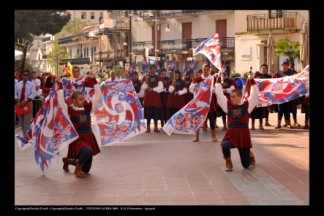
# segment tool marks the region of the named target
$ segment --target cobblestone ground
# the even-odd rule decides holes
[[[101,148],[101,153],[94,157],[92,168],[89,175],[84,179],[76,178],[73,172],[75,167],[70,167],[71,172],[63,172],[62,167],[61,157],[53,165],[43,177],[35,162],[32,149],[20,151],[15,143],[15,205],[22,205],[309,205],[309,131],[299,127],[295,129],[283,128],[279,130],[273,129],[278,115],[274,113],[269,115],[271,127],[265,127],[264,131],[257,129],[251,132],[254,152],[256,159],[256,165],[246,170],[241,166],[237,149],[232,149],[232,158],[234,165],[234,172],[224,172],[225,165],[220,146],[220,141],[224,134],[220,117],[218,121],[217,137],[219,141],[215,143],[211,142],[210,130],[201,133],[201,141],[196,143],[192,142],[194,136],[188,135],[167,135],[163,132],[159,133],[145,133],[120,143]],[[304,116],[298,109],[298,122],[304,126]],[[16,133],[21,133],[20,128],[16,128]],[[67,149],[64,149],[62,156],[66,155]]]

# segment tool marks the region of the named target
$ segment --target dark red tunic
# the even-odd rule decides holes
[[[68,157],[71,158],[78,158],[79,156],[79,152],[83,147],[88,146],[92,148],[93,154],[94,155],[98,154],[100,151],[98,144],[93,133],[91,129],[91,119],[90,114],[92,106],[92,102],[89,102],[85,101],[84,106],[84,110],[75,110],[73,107],[69,106],[68,108],[68,112],[70,116],[70,118],[73,124],[79,135],[79,138],[73,142],[69,145],[68,153]]]
[[[249,120],[248,105],[249,107],[248,101],[246,101],[241,105],[234,105],[228,100],[227,104],[228,106],[228,114],[227,112],[228,117],[227,120],[228,124],[228,128],[224,137],[223,140],[228,140],[235,146],[239,148],[252,148],[252,145],[250,131],[248,127]]]
[[[160,94],[155,91],[150,91],[150,93],[147,89],[145,92],[144,99],[144,107],[156,107],[161,108],[162,106]],[[160,81],[163,82],[163,81],[159,76],[155,75],[149,75],[149,80],[148,87],[149,87],[153,88],[158,86],[158,82]]]
[[[178,108],[180,109],[185,106],[185,100],[184,95],[176,95],[173,93],[183,90],[184,87],[185,89],[185,83],[182,79],[178,79],[175,83],[175,88],[173,92],[171,93],[170,94],[168,98],[167,105],[168,108]]]

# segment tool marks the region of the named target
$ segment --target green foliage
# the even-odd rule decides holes
[[[236,72],[232,72],[229,76],[229,77],[235,79],[233,78],[240,77],[241,77],[241,74]]]
[[[30,64],[30,60],[26,58],[25,61],[24,69],[30,71],[30,73],[33,69],[32,65]],[[19,71],[21,71],[22,61],[23,60],[15,60],[15,71],[21,72]]]
[[[70,14],[66,15],[62,15],[63,10],[15,10],[15,42],[19,39],[26,39],[30,41],[33,41],[32,35],[39,35],[48,33],[53,35],[61,31],[63,27],[70,19]]]
[[[247,73],[246,71],[243,75],[243,78],[247,79],[248,78],[248,74],[251,72],[249,70]]]
[[[47,60],[49,65],[55,68],[55,71],[58,71],[57,67],[59,67],[59,64],[60,60],[65,59],[69,57],[69,53],[67,51],[66,47],[62,46],[61,47],[58,43],[58,38],[56,35],[54,42],[53,40],[53,44],[52,51],[48,53]]]
[[[300,46],[299,42],[291,42],[286,39],[283,39],[276,42],[275,43],[275,51],[281,55],[287,56],[289,57],[289,61],[293,61],[297,58],[299,61],[300,55]]]
[[[83,32],[83,28],[89,25],[89,21],[87,20],[83,20],[79,18],[76,19],[72,20],[71,20],[64,26],[62,30],[59,34],[60,37],[64,37],[71,36],[77,34],[79,34]],[[82,40],[83,40],[83,38],[79,38]]]
[[[126,78],[125,69],[117,65],[116,65],[111,68],[107,68],[103,73],[97,75],[103,80],[103,81],[109,78],[110,78],[110,73],[111,71],[115,71],[118,78],[121,77],[119,78],[124,79]]]

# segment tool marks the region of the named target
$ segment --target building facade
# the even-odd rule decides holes
[[[267,41],[270,31],[273,36],[275,42],[281,39],[287,39],[292,42],[300,42],[300,31],[303,24],[305,22],[309,23],[309,11],[305,10],[235,10],[234,15],[235,19],[234,23],[235,37],[235,71],[242,74],[249,71],[251,66],[253,71],[259,70],[261,64],[267,63]],[[280,66],[283,61],[289,57],[276,55],[276,70],[280,69]],[[300,70],[299,61],[295,59],[296,70]],[[270,71],[273,73],[277,71]]]

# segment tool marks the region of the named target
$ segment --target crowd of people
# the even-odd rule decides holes
[[[259,71],[249,75],[248,83],[251,82],[250,96],[247,100],[243,100],[242,92],[237,86],[233,79],[229,78],[225,72],[219,71],[214,65],[204,64],[202,68],[198,70],[196,75],[192,70],[184,71],[182,76],[180,70],[175,70],[171,77],[167,76],[167,70],[163,68],[158,76],[155,64],[150,66],[150,72],[140,80],[138,71],[132,73],[131,81],[144,109],[144,114],[147,124],[147,133],[151,133],[151,120],[153,119],[154,127],[153,131],[159,134],[158,120],[162,128],[171,117],[188,103],[196,94],[199,83],[213,76],[215,85],[210,87],[213,93],[211,99],[208,115],[202,128],[205,132],[209,123],[211,138],[212,143],[218,141],[216,134],[217,118],[221,117],[224,127],[221,129],[227,132],[221,142],[221,146],[226,163],[226,171],[233,171],[233,166],[230,156],[230,148],[238,148],[241,159],[242,167],[247,168],[255,163],[255,158],[251,150],[252,146],[249,127],[249,118],[251,118],[251,130],[255,130],[255,120],[259,119],[259,129],[264,130],[263,121],[265,117],[265,126],[271,126],[269,122],[269,112],[278,112],[278,120],[275,130],[285,126],[291,128],[302,126],[297,121],[297,106],[301,104],[301,110],[305,115],[305,122],[304,129],[309,129],[309,99],[308,95],[289,102],[278,105],[272,105],[268,107],[256,107],[258,96],[258,90],[253,78],[264,79],[277,78],[285,76],[290,76],[296,73],[293,63],[285,61],[281,66],[281,70],[272,76],[267,73],[267,64],[262,64]],[[95,96],[93,101],[85,101],[81,90],[76,89],[72,96],[73,105],[68,107],[64,104],[79,135],[77,140],[70,144],[67,157],[63,158],[63,169],[69,172],[68,165],[76,165],[75,175],[82,178],[91,170],[92,156],[100,152],[99,148],[91,129],[91,118],[90,114],[101,96],[100,87],[119,80],[115,72],[111,70],[109,79],[98,84],[94,75],[89,71],[84,86],[95,88]],[[21,73],[15,72],[15,92],[16,112],[24,134],[26,133],[32,119],[37,113],[43,99],[47,97],[55,82],[59,85],[58,89],[62,89],[61,79],[48,73],[44,73],[37,77],[34,71],[30,72],[26,70]],[[79,78],[81,70],[75,65],[72,69],[74,79]],[[18,109],[27,107],[33,111],[28,110],[18,114]],[[192,142],[199,142],[199,130]],[[281,126],[281,120],[284,115],[286,124]],[[61,102],[64,101],[62,90],[60,90]],[[70,73],[65,73],[61,76],[69,77]],[[290,112],[293,117],[293,124],[290,119]]]

